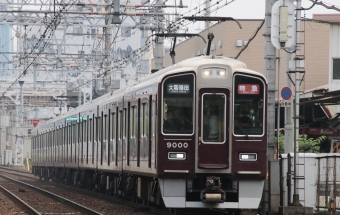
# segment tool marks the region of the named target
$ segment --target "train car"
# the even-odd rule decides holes
[[[154,73],[132,85],[103,96],[85,105],[80,106],[71,112],[59,116],[43,125],[39,126],[33,131],[32,158],[33,173],[44,179],[49,179],[114,195],[133,196],[146,201],[162,204],[169,208],[206,208],[251,209],[258,208],[261,198],[266,175],[267,145],[267,83],[265,77],[260,73],[247,69],[245,64],[237,60],[221,56],[200,56],[188,59]]]

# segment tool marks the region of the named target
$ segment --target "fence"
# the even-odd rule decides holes
[[[317,210],[324,208],[328,208],[328,206],[330,199],[334,200],[336,205],[336,209],[340,211],[340,155],[329,154],[322,156],[322,154],[316,158],[317,171],[316,196],[316,206]]]

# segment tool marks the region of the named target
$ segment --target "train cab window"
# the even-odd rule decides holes
[[[234,135],[264,135],[264,109],[263,105],[265,94],[265,89],[264,82],[260,78],[243,75],[236,75],[234,79],[234,117]]]
[[[162,115],[163,119],[162,130],[164,134],[184,134],[188,135],[193,134],[193,127],[194,125],[193,120],[194,108],[193,110],[194,94],[194,75],[190,74],[184,75],[179,75],[167,78],[163,83],[163,103],[162,108],[163,112]]]
[[[202,105],[203,109],[202,124],[203,139],[203,143],[207,143],[211,142],[216,143],[220,142],[225,142],[225,137],[226,115],[226,98],[225,94],[213,94],[207,93],[209,94],[203,94]]]

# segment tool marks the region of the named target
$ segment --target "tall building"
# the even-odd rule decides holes
[[[8,75],[9,74],[10,64],[7,62],[11,61],[12,56],[11,51],[12,53],[12,42],[11,37],[12,39],[12,33],[11,29],[9,25],[0,25],[0,76]],[[1,6],[0,8],[1,10]]]

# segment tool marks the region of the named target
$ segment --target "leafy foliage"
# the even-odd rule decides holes
[[[320,151],[320,146],[323,141],[327,139],[327,137],[325,136],[321,136],[315,139],[316,138],[308,138],[307,134],[302,134],[304,135],[299,135],[299,152],[302,152],[315,153]],[[279,154],[284,153],[284,134],[280,132],[278,142],[279,140]],[[276,140],[277,142],[277,138],[276,136]]]

